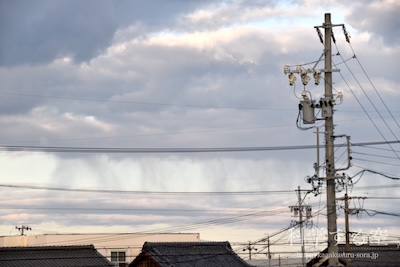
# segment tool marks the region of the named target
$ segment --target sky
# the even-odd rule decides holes
[[[196,232],[203,240],[229,241],[235,244],[254,242],[270,235],[275,245],[271,249],[277,252],[288,246],[290,231],[275,235],[296,220],[288,207],[297,203],[296,189],[312,190],[305,177],[314,175],[318,149],[303,146],[317,146],[317,127],[320,145],[324,143],[323,119],[313,124],[302,124],[298,106],[303,91],[318,102],[324,95],[324,81],[315,86],[313,79],[304,87],[299,76],[292,87],[283,71],[283,66],[324,69],[324,59],[319,60],[324,50],[314,26],[322,26],[325,13],[331,13],[336,43],[332,44],[333,64],[340,72],[333,72],[333,92],[337,98],[334,115],[335,134],[351,136],[352,167],[341,172],[352,178],[348,185],[349,195],[367,199],[353,199],[349,206],[368,210],[351,217],[351,228],[360,234],[377,233],[383,239],[398,238],[400,156],[399,64],[400,48],[400,2],[393,0],[317,1],[208,0],[94,1],[59,0],[15,1],[1,0],[0,5],[0,206],[0,235],[18,235],[15,226],[28,225],[33,229],[27,234],[106,232]],[[322,183],[319,194],[301,192],[305,203],[312,206],[313,212],[309,249],[315,249],[316,235],[326,228],[326,197]],[[348,163],[345,148],[335,148],[336,167],[341,169]],[[338,227],[344,229],[343,201],[338,200]],[[324,148],[320,148],[321,177],[323,177]],[[206,148],[224,148],[230,151],[197,151]],[[340,24],[344,24],[350,38],[347,43]],[[343,198],[344,188],[339,186],[336,195]],[[346,138],[336,138],[336,144],[346,144]],[[68,148],[80,148],[84,151],[68,151]],[[30,151],[33,146],[41,151]]]

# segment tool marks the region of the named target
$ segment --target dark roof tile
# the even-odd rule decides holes
[[[163,267],[201,267],[205,266],[212,267],[224,267],[222,266],[236,267],[251,266],[239,257],[239,256],[234,253],[229,243],[230,242],[147,242],[143,245],[142,252],[130,265],[130,267],[134,267],[142,258],[149,258],[160,266]]]
[[[27,267],[72,267],[70,266],[79,267],[109,267],[113,266],[110,261],[109,261],[96,250],[93,245],[89,245],[85,246],[56,246],[34,247],[0,247],[0,266],[5,267],[18,267],[22,266]]]

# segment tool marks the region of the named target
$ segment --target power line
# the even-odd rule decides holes
[[[376,111],[379,115],[381,119],[392,134],[396,140],[399,140],[392,130],[375,105],[364,89],[359,81],[346,62],[344,62],[344,63],[347,68],[367,98]],[[355,94],[347,82],[344,78],[344,77],[340,72],[340,75],[357,101],[360,105],[374,126],[384,140],[387,141],[387,140],[382,132],[376,124],[372,119]],[[389,146],[397,157],[399,160],[400,158],[400,157],[393,148],[390,144],[388,144]],[[338,52],[338,53],[342,59],[344,61],[344,60],[340,53],[336,44],[335,42],[335,44],[336,48]]]
[[[383,162],[371,160],[363,159],[355,157],[353,157],[354,160],[358,160],[361,161],[374,163],[386,165],[392,166],[396,166],[399,167],[400,165],[400,164],[389,163],[387,162]]]
[[[21,96],[26,97],[45,98],[49,98],[63,100],[85,101],[96,102],[104,102],[126,104],[146,105],[161,106],[170,106],[191,108],[202,109],[227,109],[250,110],[286,110],[279,108],[255,107],[248,107],[226,106],[199,105],[189,104],[168,103],[154,102],[148,102],[130,101],[116,100],[102,99],[75,97],[55,96],[24,93],[18,93],[6,91],[0,91],[0,94],[7,95]]]
[[[16,151],[32,152],[72,153],[203,153],[226,152],[244,152],[267,151],[297,150],[308,149],[314,149],[318,147],[315,145],[271,146],[241,147],[219,147],[191,148],[134,148],[104,147],[77,147],[55,146],[24,146],[0,145],[0,151],[18,152]],[[352,143],[352,146],[379,145],[386,144],[395,144],[400,143],[400,139],[395,141],[373,142]],[[345,147],[347,144],[335,144],[334,147]],[[325,147],[325,145],[320,145],[319,147]]]
[[[168,192],[164,191],[142,191],[120,190],[92,189],[73,188],[51,187],[43,186],[27,185],[0,184],[0,187],[10,188],[27,189],[38,190],[61,191],[73,192],[98,193],[126,194],[144,194],[167,195],[255,195],[278,194],[288,194],[294,192],[291,190],[252,191],[202,191],[204,192],[196,191],[191,192],[187,191],[172,191]]]
[[[376,157],[388,159],[397,159],[396,157],[381,155],[374,154],[368,153],[358,152],[352,151],[352,154],[354,154],[366,156]]]
[[[380,175],[386,178],[394,180],[400,180],[400,177],[391,176],[383,173],[381,172],[376,171],[368,169],[365,169],[361,171],[351,177],[352,178],[353,178],[359,175],[363,175],[366,171],[367,172]]]
[[[369,76],[362,65],[360,61],[356,55],[352,46],[350,42],[348,42],[351,49],[353,53],[353,58],[355,58],[369,82],[378,96],[385,107],[387,111],[388,111],[391,116],[393,120],[397,125],[400,129],[400,125],[399,124],[388,107],[378,91],[375,86],[372,82]]]

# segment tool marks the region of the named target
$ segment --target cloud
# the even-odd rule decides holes
[[[206,3],[202,1],[168,1],[148,1],[144,3],[139,3],[135,1],[90,1],[55,1],[41,0],[34,3],[22,1],[2,2],[0,14],[2,21],[0,28],[0,64],[4,66],[27,64],[41,64],[49,62],[55,59],[67,56],[73,58],[74,62],[87,62],[101,54],[111,45],[114,35],[120,27],[126,27],[134,23],[141,23],[150,24],[148,30],[154,27],[158,28],[166,21],[171,20],[184,11]]]
[[[352,13],[346,17],[353,27],[362,32],[367,32],[372,35],[372,39],[375,43],[380,41],[375,39],[380,39],[389,46],[395,46],[399,43],[400,29],[400,20],[398,17],[398,10],[400,10],[400,5],[399,1],[389,0],[383,1],[371,1],[355,3],[352,5]]]
[[[36,64],[49,62],[58,57],[71,56],[78,62],[86,61],[100,54],[105,48],[109,46],[117,26],[116,16],[110,1],[103,1],[99,3],[95,1],[87,1],[83,3],[79,1],[63,1],[57,2],[45,0],[33,3],[19,1],[7,2],[3,2],[1,12],[1,16],[3,21],[0,30],[0,34],[2,38],[1,44],[0,65],[10,65],[31,63]]]
[[[324,50],[313,27],[322,23],[327,1],[279,1],[265,4],[259,1],[161,1],[107,1],[96,7],[93,2],[66,2],[40,2],[32,8],[17,1],[0,9],[8,11],[0,34],[8,37],[0,40],[2,65],[0,72],[3,87],[0,91],[0,137],[4,144],[86,147],[148,147],[159,148],[182,147],[230,147],[291,146],[316,143],[315,128],[301,132],[297,127],[299,97],[304,89],[317,100],[324,95],[323,83],[318,87],[311,83],[304,88],[299,79],[294,87],[290,87],[282,69],[285,64],[313,66]],[[143,230],[200,231],[210,237],[228,231],[247,243],[249,232],[256,238],[289,225],[291,216],[288,206],[295,204],[297,200],[294,190],[300,185],[302,189],[312,189],[303,178],[314,173],[315,149],[234,153],[94,154],[64,153],[53,154],[3,152],[0,162],[2,167],[1,183],[35,184],[47,187],[82,188],[108,190],[161,191],[166,194],[134,193],[128,194],[39,190],[17,190],[10,193],[3,187],[3,201],[10,209],[0,210],[8,225],[14,220],[63,229],[68,225],[72,232],[89,229],[87,225],[96,224],[96,230],[135,231]],[[388,139],[393,139],[362,90],[363,88],[376,104],[378,99],[367,77],[372,79],[389,108],[397,117],[398,47],[389,42],[375,43],[370,41],[377,29],[368,24],[359,23],[356,4],[349,5],[334,1],[327,2],[336,23],[345,23],[352,36],[352,48],[346,43],[340,28],[334,29],[338,45],[333,47],[334,60],[342,72],[334,74],[334,92],[342,91],[346,96],[335,114],[335,133],[351,135],[353,142],[383,140],[352,94],[351,89]],[[394,152],[381,149],[379,154],[370,147],[353,147],[353,166],[348,175],[367,167],[395,174],[397,161]],[[166,192],[221,191],[288,191],[290,193],[262,194],[175,194]],[[393,181],[366,174],[356,186],[387,185]],[[395,203],[379,202],[367,204],[372,207],[396,211]],[[306,199],[316,207],[324,208],[325,195],[316,198],[311,196]],[[335,151],[338,167],[347,162],[344,148]],[[396,134],[396,126],[385,110],[385,117]],[[378,195],[381,191],[371,188],[361,192]],[[320,228],[323,223],[324,209],[320,213]],[[388,219],[387,227],[395,225],[395,220]],[[381,224],[373,219],[365,224]],[[29,209],[30,202],[38,207]],[[391,12],[382,7],[379,12]],[[362,68],[370,75],[365,77]],[[361,88],[352,73],[359,79]]]

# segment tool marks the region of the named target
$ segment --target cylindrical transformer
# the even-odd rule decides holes
[[[300,104],[302,107],[302,114],[303,124],[311,124],[315,123],[315,116],[314,111],[315,105],[315,101],[307,100],[302,100],[301,99]]]

